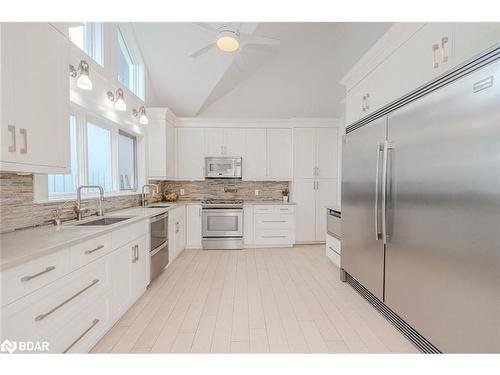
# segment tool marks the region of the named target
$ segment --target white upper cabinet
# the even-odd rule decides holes
[[[204,179],[204,141],[204,129],[200,128],[176,128],[177,142],[177,178],[182,179],[200,180]]]
[[[481,23],[455,23],[455,37],[454,56],[457,64],[470,58],[495,44],[500,42],[500,22],[490,23],[485,22]]]
[[[235,156],[237,157],[242,156],[244,147],[244,130],[236,128],[205,128],[205,156]]]
[[[242,176],[243,180],[258,180],[267,178],[267,133],[266,129],[244,129],[244,142],[245,148],[243,157]]]
[[[243,154],[245,146],[244,139],[244,129],[234,128],[228,128],[224,130],[224,156],[237,157],[241,157]]]
[[[205,128],[205,156],[222,156],[224,153],[224,129],[220,128]]]
[[[292,147],[292,129],[267,129],[267,136],[268,160],[268,178],[279,180],[292,180],[292,164],[293,160]]]
[[[2,23],[1,28],[1,72],[2,76],[1,115],[1,169],[11,171],[45,173],[62,173],[70,171],[69,108],[69,41],[61,33],[48,23]]]
[[[315,179],[322,178],[337,178],[338,168],[338,129],[335,127],[330,128],[294,128],[294,178],[304,179],[303,178]]]
[[[170,111],[165,108],[148,108],[147,110],[149,121],[147,128],[148,142],[148,176],[152,179],[164,179],[175,178],[175,151],[176,147],[175,134],[175,118]]]

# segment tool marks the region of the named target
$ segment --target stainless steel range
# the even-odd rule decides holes
[[[243,249],[243,200],[223,200],[211,199],[202,201],[202,245],[203,249]]]

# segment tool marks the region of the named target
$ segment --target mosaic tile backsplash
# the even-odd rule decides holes
[[[59,210],[60,218],[64,221],[75,219],[75,202],[33,203],[33,176],[1,172],[0,177],[0,233],[4,233],[19,229],[42,225],[47,223],[54,218],[54,210]],[[289,188],[289,182],[263,181],[206,180],[204,181],[151,181],[160,185],[162,191],[177,192],[179,201],[188,201],[208,199],[241,199],[249,201],[282,201],[282,191]],[[140,194],[106,198],[103,204],[104,213],[131,207],[138,206],[142,203]],[[97,199],[83,200],[83,207],[90,208],[85,217],[97,211]],[[184,196],[179,195],[181,187],[185,192]],[[255,189],[259,189],[259,195],[255,196]],[[224,192],[224,188],[231,191]]]
[[[201,181],[150,181],[153,183],[160,184],[162,192],[173,192],[177,193],[179,201],[192,201],[208,199],[242,199],[246,201],[282,201],[282,191],[289,188],[289,181],[251,181],[212,179]],[[180,189],[184,189],[184,195],[180,195]],[[255,196],[255,190],[259,190],[259,195]]]

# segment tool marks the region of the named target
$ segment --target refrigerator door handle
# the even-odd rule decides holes
[[[387,195],[388,189],[388,158],[389,150],[393,150],[393,142],[386,140],[383,145],[383,157],[382,176],[383,174],[382,181],[382,236],[383,244],[386,245],[388,236],[387,229],[387,207],[388,199]]]
[[[380,164],[380,155],[381,151],[384,151],[384,144],[377,143],[377,150],[376,165],[375,188],[375,238],[378,242],[382,237],[382,232],[380,232],[379,223],[379,186]]]

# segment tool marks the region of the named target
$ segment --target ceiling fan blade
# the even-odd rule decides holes
[[[192,58],[196,58],[206,53],[211,49],[215,47],[216,43],[211,43],[195,51],[189,55]]]
[[[258,45],[275,46],[279,46],[280,44],[280,40],[276,39],[269,38],[257,36],[247,36],[243,35],[240,39],[241,39],[242,47],[246,46],[247,45]]]
[[[234,54],[233,57],[233,64],[237,69],[239,72],[243,73],[245,70],[241,64],[241,60],[239,56],[239,54]]]
[[[198,22],[194,22],[193,24],[195,25],[203,31],[206,32],[216,35],[218,31],[210,25],[206,23]]]

